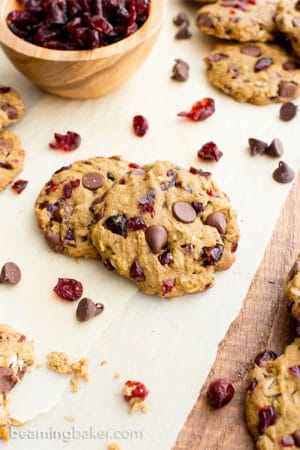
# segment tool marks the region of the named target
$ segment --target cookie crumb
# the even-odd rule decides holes
[[[71,422],[73,422],[77,419],[72,415],[66,415],[68,416],[64,416],[64,420]]]
[[[104,366],[108,364],[107,360],[102,360],[99,364],[101,365],[99,366]]]
[[[38,363],[36,366],[37,370],[38,369],[42,368],[42,364]]]
[[[119,377],[120,379],[121,374],[118,372],[117,371],[114,375],[114,378],[118,379]]]
[[[129,400],[130,409],[129,410],[129,414],[132,415],[133,415],[139,411],[142,411],[143,413],[147,413],[149,409],[148,405],[142,400],[139,398],[133,398]]]
[[[113,443],[108,446],[108,450],[122,450],[120,446],[116,443]]]
[[[73,392],[78,392],[78,384],[81,378],[88,382],[89,377],[88,370],[89,359],[82,358],[69,364],[68,357],[65,353],[61,352],[53,352],[47,355],[48,363],[48,369],[53,372],[72,375],[71,382]]]

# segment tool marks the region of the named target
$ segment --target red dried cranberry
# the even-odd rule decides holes
[[[194,208],[197,214],[204,211],[204,205],[200,202],[195,202],[195,201],[191,203],[193,208]]]
[[[205,178],[209,178],[211,175],[211,173],[206,171],[204,171],[200,168],[198,168],[198,169],[191,166],[189,170],[189,172],[195,175],[199,175],[205,177]]]
[[[51,194],[49,193],[51,192],[55,192],[59,186],[59,183],[56,183],[51,180],[46,184],[45,193],[47,195]]]
[[[12,189],[15,193],[20,194],[26,187],[28,183],[28,181],[26,180],[18,180],[14,182],[12,186]]]
[[[60,297],[64,299],[72,301],[77,300],[81,297],[83,290],[82,284],[78,281],[74,279],[66,278],[58,278],[58,282],[54,289],[53,289],[56,294]]]
[[[125,388],[131,388],[127,390],[131,392],[129,393],[125,392],[124,397],[127,401],[133,398],[138,398],[142,400],[146,398],[149,393],[149,392],[146,386],[142,383],[138,381],[134,381],[128,380],[125,384]]]
[[[150,190],[146,196],[142,197],[139,201],[139,208],[141,213],[144,214],[148,212],[149,212],[152,218],[153,218],[155,214],[154,209],[154,205],[155,201],[156,191],[152,189],[153,190]]]
[[[105,226],[113,233],[125,237],[127,236],[127,219],[125,215],[121,214],[116,214],[116,215],[108,217],[105,222]]]
[[[197,154],[200,159],[208,160],[213,161],[219,161],[223,154],[218,148],[216,144],[214,142],[210,141],[202,146],[202,147],[198,152]]]
[[[49,147],[53,149],[56,149],[66,151],[71,151],[75,150],[79,147],[81,142],[81,138],[80,135],[75,132],[69,131],[68,131],[66,135],[58,134],[60,133],[55,133],[54,136],[56,142],[49,143]]]
[[[266,428],[275,424],[277,420],[278,416],[273,406],[265,406],[260,408],[259,413],[259,418],[258,429],[261,434]]]
[[[235,253],[237,251],[238,247],[238,242],[234,242],[236,243],[232,243],[231,250],[232,253]]]
[[[188,118],[194,121],[201,121],[206,119],[210,117],[215,111],[215,103],[213,99],[211,98],[205,98],[201,100],[194,103],[190,111],[186,112],[182,112],[178,113],[178,116]]]
[[[273,60],[272,59],[267,57],[262,57],[264,58],[260,58],[255,64],[254,68],[254,72],[256,72],[267,69],[269,67],[273,64]]]
[[[254,390],[258,383],[258,379],[256,378],[254,378],[251,383],[250,383],[246,389],[246,392],[250,395],[252,394]]]
[[[135,259],[130,268],[130,277],[136,281],[145,281],[145,276],[141,267],[137,260],[136,261]]]
[[[11,88],[7,86],[1,86],[0,89],[0,94],[5,94],[9,92],[10,92]]]
[[[80,185],[80,180],[78,179],[74,180],[71,180],[63,186],[63,190],[64,196],[66,199],[71,198],[73,189],[76,188]]]
[[[210,383],[207,392],[207,397],[211,405],[215,408],[219,408],[223,407],[231,401],[234,395],[234,388],[232,384],[228,381],[224,379],[216,379]]]
[[[127,225],[129,230],[134,231],[142,230],[144,231],[148,228],[144,220],[141,216],[135,216],[129,219],[128,218]]]
[[[141,166],[139,164],[135,163],[129,163],[128,165],[130,168],[137,169],[141,168]]]
[[[205,258],[207,265],[213,265],[217,263],[221,258],[224,250],[224,246],[219,244],[218,244],[214,247],[203,247],[203,250]]]
[[[295,442],[292,436],[287,436],[289,437],[283,437],[280,443],[282,447],[290,447],[295,445]]]
[[[142,137],[146,134],[147,130],[148,132],[149,124],[147,120],[144,116],[140,115],[137,115],[133,117],[133,128],[136,135],[136,136],[141,137]]]
[[[166,295],[174,289],[175,285],[175,279],[166,279],[168,280],[164,280],[162,284],[162,293],[164,296]]]
[[[257,355],[254,360],[255,364],[259,366],[260,367],[264,367],[270,362],[276,359],[277,357],[276,353],[270,350],[265,350]]]
[[[6,169],[8,170],[12,169],[12,165],[10,163],[4,162],[6,163],[0,162],[0,168]]]
[[[170,251],[167,249],[160,255],[158,257],[159,262],[163,265],[170,265],[172,263],[173,259]]]
[[[293,376],[298,377],[300,376],[300,365],[294,365],[296,366],[292,366],[288,368],[289,373]]]

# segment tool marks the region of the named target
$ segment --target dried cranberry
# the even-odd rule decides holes
[[[170,251],[167,249],[160,255],[158,257],[159,262],[163,265],[170,265],[173,261],[172,255]]]
[[[273,64],[273,60],[272,59],[267,57],[262,57],[264,58],[260,58],[255,64],[254,68],[254,72],[256,72],[267,69],[269,67]]]
[[[7,86],[1,86],[0,89],[0,94],[5,94],[9,92],[10,92],[11,88]]]
[[[136,261],[135,259],[130,268],[130,277],[136,281],[145,281],[145,276],[141,267],[137,260]]]
[[[246,392],[250,395],[252,394],[254,390],[258,383],[258,379],[256,378],[254,378],[251,382],[246,389]]]
[[[204,211],[204,205],[200,202],[195,202],[195,201],[191,203],[193,208],[194,208],[197,214]]]
[[[133,128],[136,135],[136,136],[141,137],[142,137],[146,134],[147,130],[148,132],[149,124],[147,120],[144,116],[140,115],[137,115],[133,117]]]
[[[282,447],[290,447],[295,445],[295,442],[292,436],[287,436],[289,437],[283,437],[280,443]]]
[[[163,191],[167,190],[176,185],[176,181],[177,177],[176,171],[171,169],[167,172],[167,176],[172,178],[170,180],[163,182],[160,184],[161,188]]]
[[[197,154],[200,159],[208,160],[213,161],[219,161],[223,154],[218,148],[216,144],[214,142],[210,141],[202,146],[200,150],[199,150]]]
[[[60,133],[55,133],[54,136],[56,142],[49,143],[49,147],[53,149],[56,149],[66,151],[71,151],[75,150],[79,147],[81,142],[81,138],[80,135],[75,132],[69,131],[68,131],[66,135],[58,134]]]
[[[138,398],[142,400],[146,398],[149,393],[149,392],[146,386],[142,383],[141,382],[128,380],[125,384],[125,390],[124,397],[127,401],[133,398]]]
[[[221,258],[224,250],[224,246],[219,244],[218,244],[214,247],[203,247],[203,250],[205,258],[207,265],[213,265],[217,263]]]
[[[45,194],[48,195],[51,193],[49,192],[55,192],[59,186],[59,183],[56,183],[51,180],[46,184],[45,190]]]
[[[164,280],[162,284],[162,293],[164,296],[166,295],[174,289],[175,285],[175,279],[166,279],[168,280]]]
[[[28,181],[26,180],[18,180],[14,182],[12,186],[12,190],[18,194],[20,194],[26,187],[28,183]]]
[[[127,235],[127,219],[125,215],[121,214],[116,214],[116,215],[108,217],[105,222],[105,225],[112,233],[120,235],[124,237],[128,236]]]
[[[8,170],[12,169],[12,165],[10,163],[4,162],[6,163],[0,162],[0,168],[6,169]]]
[[[232,253],[235,253],[237,251],[238,247],[238,242],[234,242],[236,243],[232,243],[231,250]]]
[[[215,111],[215,103],[213,99],[211,98],[205,98],[201,100],[194,103],[190,111],[188,112],[182,112],[178,113],[178,116],[188,118],[194,121],[201,121],[206,119],[210,117]]]
[[[277,413],[273,406],[264,406],[259,409],[259,418],[258,429],[261,434],[266,428],[275,424],[279,415]]]
[[[185,244],[181,245],[181,247],[185,253],[185,254],[190,255],[191,255],[193,248],[192,244],[190,243]]]
[[[275,360],[277,357],[276,353],[270,350],[265,350],[257,355],[254,360],[255,364],[259,366],[260,367],[264,367],[270,362],[273,360]]]
[[[206,171],[204,171],[200,168],[198,168],[198,169],[191,166],[189,170],[189,172],[195,175],[199,175],[205,177],[205,178],[209,178],[211,175],[211,173]]]
[[[141,166],[139,164],[135,163],[129,163],[128,165],[130,168],[137,169],[141,168]]]
[[[223,407],[231,401],[234,395],[234,388],[232,384],[228,381],[224,379],[216,379],[209,384],[207,392],[207,397],[211,405],[215,408],[219,408]]]
[[[135,216],[129,219],[128,218],[127,225],[129,230],[134,231],[143,230],[144,232],[147,228],[147,226],[144,220],[141,216]]]
[[[78,281],[74,279],[66,278],[58,278],[58,282],[54,289],[53,289],[56,294],[60,297],[64,299],[72,301],[77,300],[81,297],[83,290],[82,284]]]
[[[293,376],[299,377],[300,375],[300,365],[294,365],[296,366],[292,366],[288,368],[289,373]]]
[[[139,208],[141,213],[144,214],[148,212],[149,212],[151,217],[153,218],[155,214],[154,209],[154,205],[155,201],[156,191],[152,189],[153,190],[150,190],[146,196],[142,197],[139,201]]]
[[[77,188],[80,184],[80,180],[78,179],[74,180],[71,180],[63,186],[63,190],[64,196],[66,199],[71,198],[72,194],[74,188]]]

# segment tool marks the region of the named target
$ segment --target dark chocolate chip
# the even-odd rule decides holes
[[[77,307],[76,314],[77,319],[81,322],[86,321],[98,315],[103,312],[104,308],[104,305],[100,303],[94,303],[91,299],[87,298],[82,298],[79,303]]]
[[[93,172],[86,174],[82,179],[82,183],[84,187],[90,190],[95,190],[102,186],[105,182],[105,177],[100,173],[94,172]]]
[[[300,267],[300,262],[296,261],[290,270],[288,274],[288,278],[287,276],[288,281],[290,281],[296,276],[299,271]]]
[[[200,27],[208,28],[212,28],[213,26],[213,22],[212,18],[208,15],[204,14],[199,14],[197,17],[197,25]]]
[[[57,253],[62,253],[63,249],[63,245],[62,245],[60,237],[58,233],[53,232],[49,229],[47,229],[44,234],[44,236],[50,248],[56,252]]]
[[[276,157],[281,157],[283,153],[283,147],[282,143],[279,139],[275,138],[276,139],[273,139],[271,143],[267,148],[265,151],[265,153],[271,156]]]
[[[205,59],[206,62],[211,63],[212,61],[212,63],[228,59],[228,55],[227,55],[224,53],[213,53],[215,54],[208,55]]]
[[[298,106],[291,102],[286,102],[281,105],[279,113],[279,116],[282,121],[289,121],[293,119],[296,115],[297,114]]]
[[[296,6],[294,6],[296,11],[300,11],[300,1],[297,1],[295,5]]]
[[[265,142],[258,139],[253,138],[249,138],[248,141],[250,150],[250,154],[253,156],[255,156],[259,154],[263,154],[266,150],[268,146],[269,145]]]
[[[300,448],[300,429],[296,430],[292,435],[292,436],[294,440],[295,446],[298,448]],[[298,3],[300,3],[299,1]]]
[[[18,119],[19,115],[19,112],[16,107],[10,104],[3,104],[2,106],[1,104],[1,109],[5,112],[10,120],[14,120]]]
[[[157,225],[150,225],[145,232],[145,237],[148,244],[153,254],[158,254],[163,247],[167,244],[168,235],[166,230],[164,227]]]
[[[263,57],[256,61],[256,62],[254,66],[254,72],[258,72],[262,70],[265,70],[270,67],[273,63],[273,62],[272,58],[267,57]]]
[[[1,367],[0,370],[0,393],[4,395],[8,393],[15,386],[17,382],[17,379],[12,368]]]
[[[296,92],[296,84],[292,82],[282,81],[279,83],[278,92],[280,97],[285,98],[290,98],[294,96]]]
[[[179,12],[173,19],[173,23],[177,26],[179,26],[185,23],[185,24],[189,25],[189,21],[188,17],[185,12]]]
[[[273,176],[274,180],[278,182],[283,184],[291,182],[294,178],[295,174],[293,170],[284,162],[280,160],[278,168],[274,170]]]
[[[298,67],[296,62],[294,61],[288,60],[290,61],[287,61],[282,65],[284,70],[289,71],[293,71],[297,69],[297,67]]]
[[[257,57],[261,55],[261,51],[260,50],[257,46],[251,45],[245,45],[240,48],[240,52],[245,55],[250,56]]]
[[[225,214],[219,211],[216,211],[208,216],[206,220],[206,224],[216,228],[219,232],[221,234],[225,234],[226,230],[227,223]]]
[[[184,39],[188,39],[192,36],[191,32],[190,32],[187,24],[185,23],[183,23],[180,27],[178,31],[175,35],[175,38],[179,40]]]
[[[179,81],[185,81],[188,79],[189,75],[189,66],[187,63],[180,59],[176,59],[175,61],[176,61],[172,69],[172,74],[171,78],[174,80]]]
[[[173,204],[172,211],[175,218],[179,221],[183,223],[193,223],[196,218],[196,212],[195,210],[190,203],[180,201]]]
[[[0,282],[10,284],[16,284],[20,281],[21,277],[21,272],[19,268],[15,263],[11,262],[7,262],[2,268],[0,276]]]

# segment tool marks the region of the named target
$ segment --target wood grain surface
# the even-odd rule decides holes
[[[300,249],[300,218],[298,212],[300,208],[300,173],[299,173],[279,217],[271,240],[268,246],[261,264],[252,282],[241,310],[237,318],[231,325],[224,339],[219,345],[216,359],[196,402],[172,450],[251,450],[255,448],[254,442],[248,432],[244,418],[244,392],[249,380],[249,375],[255,355],[265,348],[272,349],[278,354],[293,340],[292,321],[287,312],[284,294],[285,278]],[[225,378],[231,380],[235,388],[235,396],[231,403],[219,410],[213,410],[208,404],[206,398],[207,385],[215,378]]]

